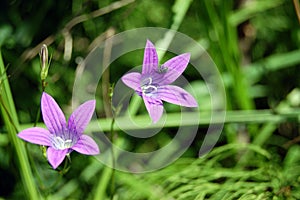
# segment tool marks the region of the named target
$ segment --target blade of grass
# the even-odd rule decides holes
[[[60,187],[60,190],[59,190],[54,194],[50,196],[48,196],[48,199],[62,200],[66,199],[70,196],[77,190],[80,185],[76,179],[73,179],[68,182],[67,182]]]
[[[263,146],[266,142],[271,136],[276,129],[277,127],[278,126],[274,123],[265,123],[261,129],[260,129],[258,133],[255,137],[252,143],[254,145],[261,146],[259,147]],[[237,164],[237,166],[242,167],[240,166],[245,166],[251,159],[254,155],[253,152],[249,151],[248,151],[246,152],[245,152]]]
[[[99,185],[98,183],[96,188],[95,186],[94,195],[93,199],[97,200],[100,199],[107,199],[106,193],[106,189],[108,188],[111,177],[111,176],[113,169],[107,166],[106,166],[102,172],[101,174],[101,178],[99,180]]]
[[[231,111],[227,111],[225,121],[223,121],[223,117],[217,118],[211,121],[211,113],[204,112],[200,114],[200,121],[193,119],[198,118],[199,112],[179,113],[172,113],[168,114],[166,121],[163,125],[160,123],[155,124],[151,124],[151,128],[165,127],[171,127],[186,126],[195,125],[206,126],[210,124],[228,123],[259,124],[270,122],[271,123],[279,123],[288,121],[293,118],[297,119],[300,114],[300,109],[295,109],[289,111],[285,113],[274,113],[273,110],[259,110]],[[120,130],[120,127],[116,124],[121,124],[123,130],[136,130],[149,129],[150,123],[148,114],[136,116],[133,120],[138,126],[133,126],[131,120],[126,117],[120,117],[116,118],[116,123],[113,130]],[[87,128],[85,132],[110,131],[111,119],[107,118],[103,118],[101,119],[92,121]],[[32,126],[32,124],[21,124],[21,130]],[[40,123],[36,126],[45,127],[44,123]],[[99,130],[99,123],[101,126],[101,130]],[[219,116],[223,116],[222,112]],[[183,115],[186,117],[181,117]],[[182,119],[182,121],[177,119]]]
[[[268,57],[251,64],[248,65],[244,67],[244,73],[247,78],[252,84],[260,80],[264,74],[293,66],[294,66],[300,63],[300,50],[296,50],[285,53],[277,54],[274,54]]]
[[[187,12],[192,2],[192,0],[176,0],[172,8],[173,13],[174,11],[173,22],[170,29],[161,40],[157,41],[156,45],[160,47],[161,49],[165,50],[168,48],[181,24],[184,19]],[[167,51],[160,51],[159,50],[158,55],[159,60],[161,60],[164,56],[166,52]]]
[[[4,122],[7,129],[10,141],[16,153],[16,157],[18,161],[20,171],[20,175],[23,183],[23,186],[26,192],[28,199],[36,200],[40,199],[38,193],[36,185],[34,182],[33,175],[30,166],[27,153],[24,144],[17,136],[17,130],[19,130],[19,124],[17,115],[9,84],[8,79],[6,75],[4,64],[2,59],[1,50],[0,52],[0,74],[5,76],[4,77],[1,82],[0,88],[1,94],[0,92],[1,104],[1,111]]]
[[[204,2],[211,25],[219,43],[219,49],[215,49],[215,52],[211,52],[213,57],[217,57],[222,56],[222,58],[217,65],[220,66],[224,65],[224,70],[229,72],[232,76],[234,83],[239,83],[234,85],[230,90],[227,87],[227,94],[232,94],[231,98],[235,101],[226,101],[229,103],[228,108],[233,108],[236,106],[240,109],[250,110],[254,108],[254,104],[248,93],[248,88],[249,86],[242,73],[239,65],[241,56],[238,49],[237,32],[236,28],[230,24],[228,20],[232,7],[232,1],[221,1],[222,3],[218,8],[214,5],[214,1],[209,0],[205,0]],[[232,104],[232,102],[236,101],[236,105]],[[221,54],[219,52],[221,49]],[[220,16],[217,15],[220,13]]]
[[[230,23],[234,26],[236,26],[245,21],[249,19],[259,13],[278,6],[285,2],[283,1],[285,0],[267,0],[269,1],[263,0],[265,1],[250,1],[242,8],[241,8],[230,15],[229,20]]]

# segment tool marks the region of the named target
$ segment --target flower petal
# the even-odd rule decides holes
[[[189,93],[183,89],[177,86],[171,85],[165,85],[167,86],[162,86],[158,88],[157,94],[160,99],[168,102],[171,103],[183,106],[190,107],[196,107],[198,106],[196,101],[194,97]]]
[[[69,118],[68,123],[68,128],[71,134],[72,133],[82,134],[86,127],[90,121],[94,112],[95,108],[96,101],[94,100],[89,100],[82,104],[73,112]]]
[[[124,84],[131,88],[135,90],[140,90],[140,84],[141,78],[141,74],[136,72],[134,72],[126,74],[121,78]]]
[[[175,81],[183,72],[186,68],[189,62],[190,58],[190,54],[189,53],[185,53],[180,55],[179,55],[165,62],[162,66],[162,67],[166,69],[166,71],[164,75],[164,79],[162,80],[161,85],[167,85]]]
[[[100,153],[98,146],[96,143],[90,136],[86,135],[82,135],[78,141],[72,148],[74,150],[82,154],[91,155],[95,155]]]
[[[66,120],[64,115],[62,111],[58,105],[55,101],[51,96],[44,92],[43,91],[41,102],[41,108],[44,122],[51,133],[56,134],[63,133],[65,128],[66,128]]]
[[[51,147],[50,146],[47,150],[47,157],[49,162],[53,168],[54,169],[56,169],[63,161],[66,155],[69,151],[69,149],[59,150],[57,150]]]
[[[151,118],[153,123],[156,123],[161,117],[163,113],[163,105],[161,100],[152,98],[151,97],[143,96],[144,102],[148,112]]]
[[[18,134],[18,137],[28,142],[35,144],[47,146],[51,146],[51,142],[52,134],[47,130],[43,128],[35,127],[31,128],[29,128],[22,131]]]
[[[158,64],[158,58],[157,53],[155,47],[151,42],[150,40],[147,40],[146,45],[144,52],[143,66],[142,70],[142,74],[146,74],[150,73],[155,70],[157,70]]]

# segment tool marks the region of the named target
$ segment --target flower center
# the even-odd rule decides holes
[[[153,94],[157,91],[157,86],[153,85],[152,84],[152,78],[150,77],[147,78],[142,80],[141,83],[141,87],[143,94],[147,96],[151,96]]]
[[[63,139],[62,137],[56,136],[52,138],[54,139],[53,140],[52,143],[54,148],[60,150],[66,149],[72,147],[74,143],[73,142],[71,139]]]

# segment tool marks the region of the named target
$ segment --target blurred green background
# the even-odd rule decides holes
[[[47,80],[48,84],[46,91],[52,95],[67,114],[71,113],[70,103],[76,68],[79,62],[87,56],[95,46],[101,44],[109,35],[140,27],[161,27],[177,30],[199,42],[208,52],[216,64],[222,76],[226,89],[227,112],[226,123],[216,147],[209,154],[202,158],[197,157],[208,124],[201,124],[197,137],[186,153],[173,164],[161,170],[144,174],[132,174],[115,171],[115,182],[110,182],[111,170],[92,157],[83,156],[76,153],[71,154],[72,162],[70,170],[65,174],[52,170],[43,156],[41,148],[36,145],[26,144],[34,179],[40,198],[51,199],[109,199],[112,195],[110,188],[114,183],[114,199],[227,199],[300,199],[300,67],[300,31],[296,8],[298,1],[272,0],[129,0],[116,1],[108,0],[39,1],[2,0],[0,8],[0,46],[20,124],[29,126],[34,123],[39,107],[41,91],[39,50],[43,43],[48,45],[51,63]],[[0,119],[0,199],[18,199],[28,196],[21,178],[19,167],[13,144],[8,136],[3,112]],[[141,142],[128,137],[120,137],[129,149],[138,152],[155,150],[172,140],[174,127],[163,129],[162,133]],[[142,62],[141,54],[120,58],[116,63],[125,71],[129,70],[137,63]],[[192,68],[187,68],[184,75],[197,89],[199,81],[193,74]],[[110,69],[111,84],[122,76],[119,71]],[[98,105],[97,116],[106,117],[103,105]],[[169,111],[178,112],[178,107],[168,106]],[[197,96],[201,106],[201,99],[207,98],[206,94]],[[102,102],[103,97],[100,92],[97,101]],[[1,73],[0,84],[4,81]]]

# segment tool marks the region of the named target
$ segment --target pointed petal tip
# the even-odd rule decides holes
[[[198,107],[198,104],[195,98],[188,92],[182,88],[174,85],[168,85],[164,86],[161,86],[159,90],[158,91],[159,98],[164,101],[174,104],[187,107]]]
[[[41,99],[41,109],[43,120],[46,125],[48,129],[51,133],[62,133],[64,129],[66,126],[66,120],[62,110],[61,109],[53,97],[45,92],[43,92]]]
[[[86,101],[80,105],[77,109],[82,106],[83,107],[88,110],[89,110],[89,112],[93,113],[95,109],[96,105],[96,100],[88,100]],[[76,110],[75,108],[74,113]]]
[[[89,122],[90,122],[95,110],[96,102],[96,100],[88,100],[82,104],[73,112],[69,118],[68,123],[68,128],[73,134],[77,134],[81,135],[84,131]]]
[[[58,150],[57,150],[51,147],[50,146],[47,150],[47,157],[49,164],[53,167],[51,168],[56,169],[63,161],[65,157],[69,150],[70,149]]]
[[[92,108],[91,110],[94,110],[91,112],[94,112],[96,104],[96,100],[89,100],[84,103],[84,104]]]
[[[143,96],[143,99],[147,110],[151,119],[153,124],[157,123],[160,119],[163,113],[163,106],[162,101],[158,99],[154,99],[150,97]]]
[[[184,102],[183,104],[177,104],[185,107],[189,107],[194,108],[198,107],[198,104],[195,99],[191,96],[190,95],[190,100],[189,98],[188,102]]]
[[[158,65],[158,57],[157,52],[155,47],[150,40],[147,40],[146,45],[144,51],[143,65],[142,70],[142,74],[148,74],[157,69]]]
[[[31,128],[29,128],[22,131],[17,134],[18,137],[23,140],[31,143],[39,145],[50,146],[51,144],[51,133],[47,130],[43,128],[35,127]]]
[[[155,114],[150,115],[151,121],[152,119],[152,124],[155,124],[159,122],[163,115],[163,107],[162,105],[161,108],[158,108],[162,110],[162,111],[158,111],[158,112],[159,113]]]
[[[48,159],[49,164],[51,165],[53,169],[55,169],[61,164],[57,163],[51,163]]]
[[[121,77],[122,82],[127,86],[135,90],[139,90],[141,78],[142,75],[140,73],[136,72],[131,72],[126,74]]]
[[[195,97],[190,94],[190,99],[189,103],[191,103],[186,107],[196,107],[194,108],[198,107],[198,103],[196,99],[194,98]]]
[[[152,124],[156,124],[159,120],[161,118],[157,118],[155,119],[151,118],[152,122]]]
[[[190,104],[187,106],[185,107],[198,107],[198,104],[196,100],[194,98],[191,103],[190,101]]]
[[[55,101],[53,97],[47,93],[46,92],[42,92],[42,98],[41,96],[42,101],[44,99],[53,99]]]
[[[187,52],[189,53],[185,53],[178,55],[183,58],[189,62],[191,55],[191,53]]]
[[[51,96],[45,92],[43,92],[42,95],[41,99],[42,99],[43,102],[43,99],[48,98]]]
[[[151,47],[155,48],[153,43],[148,39],[147,38],[146,44],[146,48],[149,47],[150,47],[153,48]]]
[[[74,150],[82,154],[89,155],[96,155],[100,153],[99,147],[98,146],[96,142],[90,136],[86,135],[82,135],[80,139],[72,148]]]

